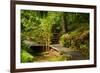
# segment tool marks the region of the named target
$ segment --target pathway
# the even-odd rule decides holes
[[[82,56],[82,54],[78,51],[76,51],[70,48],[63,47],[59,44],[54,44],[49,46],[51,47],[56,50],[56,51],[61,52],[66,56],[68,55],[72,56],[71,60],[85,60],[86,58]]]

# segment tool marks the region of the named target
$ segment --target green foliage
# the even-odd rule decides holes
[[[23,42],[25,41],[21,41],[21,50],[26,50],[26,51],[31,47]]]
[[[48,49],[48,46],[52,43],[51,39],[52,40],[54,36],[53,33],[58,33],[58,39],[60,40],[58,40],[61,45],[68,48],[71,47],[75,46],[76,48],[80,49],[80,51],[84,54],[82,55],[88,56],[89,54],[89,48],[88,50],[89,42],[89,13],[84,13],[62,12],[45,11],[41,11],[25,10],[21,10],[21,46],[22,52],[21,56],[22,62],[29,62],[33,61],[33,57],[35,54],[35,52],[30,49],[30,46],[32,45],[25,44],[24,40],[25,41],[27,41],[32,42],[37,44],[41,44],[47,46]],[[59,58],[61,57],[57,58],[57,60],[63,60],[62,56],[61,58]],[[67,30],[64,32],[63,34],[63,30]],[[51,58],[54,59],[55,61],[55,58]]]
[[[69,34],[65,34],[61,36],[60,41],[59,41],[62,46],[66,47],[70,47],[71,45],[71,38]]]
[[[22,63],[29,62],[33,62],[34,61],[34,57],[26,51],[24,50],[22,50],[21,55],[21,61]]]
[[[25,10],[21,10],[21,30],[22,34],[21,32],[22,37],[21,38],[25,39],[23,40],[27,40],[31,41],[30,40],[42,44],[46,44],[47,42],[45,41],[49,41],[50,44],[50,41],[53,35],[52,29],[60,33],[63,28],[61,28],[62,24],[61,26],[62,19],[61,18],[63,14],[66,18],[65,22],[66,21],[68,22],[63,26],[68,26],[68,29],[71,30],[75,29],[76,28],[81,26],[75,23],[80,23],[81,21],[85,23],[85,22],[88,23],[89,19],[88,20],[89,14],[78,13],[64,12],[54,12],[50,11],[52,12],[48,11],[50,12],[46,11],[39,11]]]
[[[80,48],[82,49],[83,48],[87,48],[87,45],[85,44],[80,44]]]
[[[76,49],[74,50],[79,50],[82,54],[84,57],[89,58],[89,28],[85,26],[87,26],[87,25],[80,28],[77,28],[76,30],[69,32],[69,35],[68,33],[64,34],[60,37],[60,44],[63,46],[68,48],[68,47]]]
[[[28,31],[34,28],[36,28],[32,26],[36,25],[39,26],[37,25],[41,22],[40,21],[37,16],[38,14],[38,12],[37,11],[33,11],[29,10],[30,11],[26,10],[21,10],[21,31],[23,32],[24,31]]]

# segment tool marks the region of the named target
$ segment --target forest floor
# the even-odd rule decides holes
[[[68,61],[73,60],[86,60],[86,59],[80,52],[80,51],[70,48],[66,48],[59,45],[61,44],[54,44],[49,46],[51,47],[56,50],[51,50],[44,52],[41,53],[43,54],[39,56],[35,56],[36,62],[44,62],[51,61],[49,62],[54,61],[63,61],[70,60]]]
[[[49,62],[54,61],[62,61],[66,60],[64,56],[59,54],[60,53],[58,53],[54,51],[50,51],[52,50],[44,52],[43,51],[42,55],[38,56],[35,56],[36,62],[44,62],[51,61]]]

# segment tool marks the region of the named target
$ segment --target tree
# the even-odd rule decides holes
[[[81,13],[64,12],[59,12],[45,11],[41,11],[25,10],[21,10],[21,34],[22,42],[24,41],[22,40],[27,40],[35,42],[39,44],[41,44],[45,45],[48,49],[50,44],[51,44],[51,40],[53,35],[52,29],[55,28],[53,29],[58,31],[59,30],[58,34],[59,33],[60,34],[61,33],[60,37],[63,34],[65,34],[78,28],[79,28],[79,25],[76,25],[77,22],[78,24],[82,22],[89,22],[89,14]]]
[[[67,20],[69,19],[66,19],[66,15],[68,15],[66,13],[62,13],[61,18],[62,31],[63,33],[67,33],[68,31],[68,26],[67,23],[68,25]]]

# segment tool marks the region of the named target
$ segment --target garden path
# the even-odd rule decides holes
[[[50,46],[57,51],[62,52],[65,56],[69,56],[67,55],[72,56],[72,59],[70,60],[85,60],[86,58],[77,50],[76,50],[69,48],[63,47],[59,44],[54,44],[50,45]]]

